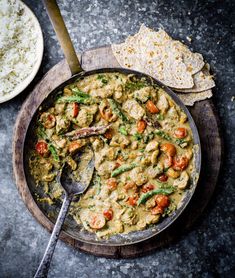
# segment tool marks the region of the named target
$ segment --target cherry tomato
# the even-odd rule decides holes
[[[186,137],[188,133],[186,129],[187,128],[179,127],[181,128],[177,128],[174,132],[175,137],[181,139]]]
[[[146,107],[149,112],[153,114],[159,113],[159,110],[155,104],[150,100],[148,100],[146,104]]]
[[[40,121],[41,121],[43,126],[47,129],[53,128],[55,126],[56,122],[55,116],[47,112],[44,112],[40,117]]]
[[[155,196],[155,200],[158,206],[162,208],[165,208],[169,206],[170,202],[169,197],[165,195],[159,194]]]
[[[37,142],[35,146],[37,153],[42,156],[45,156],[49,154],[48,145],[44,140],[41,140]]]
[[[75,141],[71,142],[68,146],[68,149],[70,153],[73,153],[80,149],[82,147],[81,143],[77,141]]]
[[[175,157],[173,160],[173,169],[178,171],[182,171],[187,168],[189,161],[189,159],[187,157],[183,156],[179,157]]]
[[[144,193],[145,193],[154,189],[154,185],[150,184],[147,184],[143,185],[141,192],[142,191]]]
[[[128,201],[129,205],[134,206],[136,206],[137,202],[137,199],[139,198],[131,196],[128,198]]]
[[[105,209],[103,212],[104,218],[105,216],[106,220],[112,220],[113,216],[113,211],[110,207],[109,209]]]
[[[73,103],[73,116],[74,118],[77,117],[79,111],[79,107],[78,103],[74,102],[76,103]]]
[[[139,120],[137,123],[137,129],[138,133],[143,133],[147,125],[147,123],[143,120]]]
[[[112,131],[113,130],[109,129],[104,133],[104,137],[108,139],[112,139],[113,135],[112,136]]]
[[[173,157],[176,153],[176,149],[174,145],[169,143],[163,143],[160,148],[160,150],[169,156]]]
[[[91,228],[96,229],[100,229],[104,227],[106,223],[105,217],[101,214],[95,214],[91,215],[88,221],[89,221],[89,224]]]
[[[111,190],[115,190],[117,187],[117,180],[115,178],[111,178],[107,180],[107,187]]]
[[[127,191],[127,190],[136,188],[136,186],[135,182],[131,181],[129,182],[127,182],[124,186],[125,190]]]
[[[159,214],[163,214],[163,208],[158,206],[154,207],[151,211],[151,214],[155,215]]]
[[[115,164],[114,170],[115,169],[121,166],[121,164],[117,162]]]
[[[158,180],[162,182],[166,182],[168,180],[168,176],[164,174],[163,174],[159,176],[158,179]]]

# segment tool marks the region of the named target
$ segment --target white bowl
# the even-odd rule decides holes
[[[40,25],[36,17],[29,7],[21,1],[19,0],[19,1],[22,5],[24,8],[26,13],[30,15],[31,19],[32,18],[35,25],[36,31],[38,32],[38,36],[37,47],[36,49],[38,58],[30,74],[14,88],[14,90],[7,94],[3,96],[0,96],[0,103],[6,102],[7,101],[13,98],[19,94],[29,85],[36,75],[40,67],[42,61],[44,46],[44,44],[42,32]]]

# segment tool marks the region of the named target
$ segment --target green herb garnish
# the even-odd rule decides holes
[[[157,130],[159,129],[155,130],[155,132],[154,133],[159,136],[163,138],[164,139],[169,140],[167,141],[172,141],[172,138],[165,132],[161,130]]]
[[[164,116],[161,114],[157,114],[156,116],[157,120],[164,120]]]
[[[50,144],[49,145],[49,149],[55,161],[60,161],[57,151],[54,145]]]
[[[98,74],[97,79],[101,81],[104,85],[108,84],[108,79],[104,76],[106,75],[100,74]]]
[[[184,139],[177,139],[176,138],[175,143],[181,147],[181,148],[185,148],[188,144],[188,141]]]
[[[128,120],[124,113],[121,110],[118,105],[116,101],[112,99],[108,99],[108,101],[111,107],[113,112],[124,122],[127,122]]]
[[[153,132],[152,131],[151,133],[147,134],[144,138],[143,142],[146,144],[155,137],[154,136]]]
[[[147,83],[137,80],[139,81],[133,82],[127,82],[125,85],[125,90],[134,91],[142,88],[147,86]]]
[[[83,104],[87,104],[91,101],[89,101],[90,96],[88,97],[84,97],[77,95],[73,95],[75,96],[63,96],[59,98],[58,97],[57,103],[71,103],[75,102]]]
[[[119,132],[123,135],[127,136],[128,134],[126,128],[124,126],[120,126],[119,128]]]
[[[142,135],[137,132],[137,134],[136,132],[133,136],[135,140],[139,141],[143,138]]]

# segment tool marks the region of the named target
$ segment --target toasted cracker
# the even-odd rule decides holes
[[[207,99],[212,97],[212,90],[208,90],[204,91],[196,93],[186,93],[188,94],[181,93],[177,93],[177,95],[185,105],[189,106],[193,106],[195,103],[195,102]]]

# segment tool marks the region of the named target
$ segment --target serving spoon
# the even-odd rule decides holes
[[[77,163],[76,160],[83,161],[87,162],[83,170],[79,173],[80,177],[79,181],[75,180],[78,179],[74,176],[74,172],[71,168],[67,163],[63,165],[61,170],[59,172],[56,179],[59,184],[63,187],[65,193],[63,203],[61,208],[56,222],[53,229],[50,239],[43,257],[34,278],[38,278],[47,277],[48,272],[49,270],[50,264],[54,251],[56,245],[64,222],[71,203],[74,197],[83,194],[87,189],[91,181],[93,175],[94,169],[94,156],[93,152],[89,147],[89,150],[83,152],[80,156],[78,155],[74,158]],[[89,159],[89,155],[91,156]],[[78,201],[78,199],[75,200]]]

